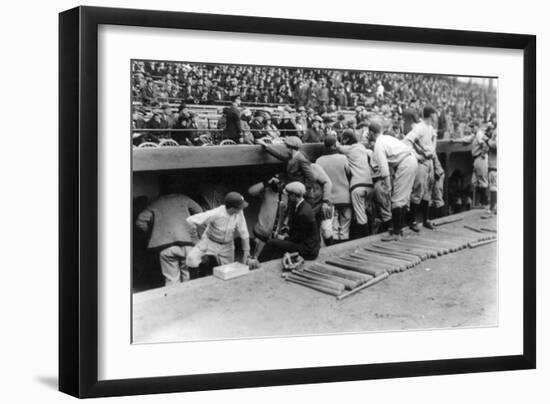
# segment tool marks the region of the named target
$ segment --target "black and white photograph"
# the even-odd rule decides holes
[[[133,344],[428,330],[489,327],[499,326],[497,197],[498,101],[498,77],[324,68],[301,66],[276,66],[164,60],[132,59],[127,70],[131,89],[128,146],[132,153],[131,331]]]

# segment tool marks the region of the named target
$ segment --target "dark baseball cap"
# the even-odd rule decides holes
[[[224,203],[225,207],[228,208],[245,209],[248,205],[244,198],[240,193],[234,192],[230,192],[225,196]]]

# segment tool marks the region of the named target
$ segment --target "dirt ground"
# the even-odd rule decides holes
[[[404,272],[393,274],[385,280],[346,299],[339,301],[334,297],[282,280],[280,269],[260,269],[238,279],[223,281],[211,277],[187,283],[172,289],[159,289],[134,295],[133,316],[133,342],[138,343],[297,335],[328,334],[332,333],[489,326],[497,326],[498,310],[497,244],[493,243],[472,249],[466,249],[423,262],[417,266]],[[496,227],[495,219],[480,221],[478,213],[466,215],[463,222],[444,226],[446,230],[463,229],[465,223]]]

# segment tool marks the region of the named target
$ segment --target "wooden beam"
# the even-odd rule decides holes
[[[280,161],[264,152],[261,146],[255,145],[230,145],[226,146],[199,146],[191,147],[187,146],[148,148],[133,148],[132,153],[133,158],[132,167],[134,172],[149,171],[175,170],[197,168],[247,166],[274,164],[281,164]],[[469,146],[465,146],[461,144],[442,140],[438,144],[438,152],[464,152],[470,150]],[[301,150],[313,161],[323,153],[323,143],[304,144]],[[282,150],[286,149],[284,145],[277,145]]]

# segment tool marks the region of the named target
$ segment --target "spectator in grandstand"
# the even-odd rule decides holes
[[[255,140],[266,136],[268,135],[265,131],[265,124],[264,119],[265,117],[263,112],[259,110],[254,111],[254,116],[250,123],[250,129]]]
[[[151,78],[147,78],[146,86],[141,90],[141,98],[144,105],[153,106],[157,104],[158,104],[157,97],[157,92],[153,81]]]
[[[159,112],[154,112],[152,116],[147,123],[147,129],[152,129],[154,130],[148,133],[152,141],[158,142],[159,139],[164,136],[165,132],[163,131],[159,131],[159,129],[165,129],[164,122],[163,124],[161,113]]]
[[[241,136],[239,139],[239,143],[244,144],[254,144],[254,137],[251,131],[250,125],[252,114],[249,109],[245,109],[241,115],[241,120],[240,124],[241,128]]]
[[[321,126],[323,121],[320,116],[315,116],[312,123],[312,127],[308,128],[304,135],[303,135],[302,139],[304,143],[318,143],[324,140],[324,135],[322,129],[321,131]]]
[[[340,86],[336,95],[336,104],[339,108],[343,109],[348,107],[348,98],[345,90],[343,86]]]
[[[173,127],[177,119],[177,118],[172,111],[172,109],[168,104],[164,104],[162,108],[162,112],[161,116],[162,126],[169,129]]]
[[[232,103],[225,115],[226,125],[224,136],[238,144],[242,135],[241,120],[241,114],[239,108],[241,101],[241,96],[237,94],[232,96]]]
[[[297,129],[295,124],[292,120],[292,118],[289,112],[285,111],[284,110],[280,123],[278,124],[278,128],[281,134],[281,136],[295,136],[296,134],[296,129]]]

